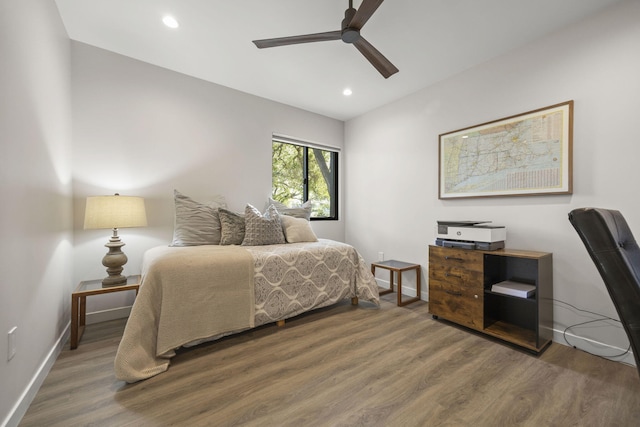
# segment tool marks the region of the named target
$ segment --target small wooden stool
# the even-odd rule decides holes
[[[397,306],[403,306],[416,301],[420,301],[421,289],[421,267],[419,264],[415,264],[394,260],[388,260],[372,263],[371,266],[371,271],[374,276],[376,267],[389,270],[390,272],[390,288],[379,292],[380,295],[384,295],[393,292],[393,280],[394,272],[396,272],[397,280]],[[409,270],[415,270],[416,274],[416,297],[412,297],[403,301],[401,289],[402,287],[402,272]]]

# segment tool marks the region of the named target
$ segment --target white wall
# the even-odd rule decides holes
[[[0,182],[0,234],[4,241],[0,248],[0,270],[2,274],[0,285],[0,425],[15,425],[22,416],[39,385],[38,372],[46,372],[58,353],[69,325],[72,266],[71,230],[72,220],[71,174],[70,57],[69,41],[53,1],[0,0]],[[7,332],[16,325],[16,355],[7,362]]]
[[[243,211],[248,202],[262,210],[271,192],[271,136],[273,132],[342,148],[345,123],[177,73],[77,42],[72,42],[73,173],[75,282],[107,275],[100,261],[106,252],[104,245],[110,235],[110,230],[83,230],[85,196],[118,193],[145,197],[149,227],[142,229],[122,229],[119,233],[126,245],[123,249],[129,258],[124,274],[139,274],[142,255],[146,248],[171,243],[173,227],[173,188],[199,200],[206,201],[208,197],[219,194],[224,195],[231,210]],[[117,292],[107,298],[88,298],[87,303],[89,312],[130,305],[133,296]],[[311,225],[320,237],[344,241],[344,221],[314,221]]]
[[[554,265],[554,298],[568,302],[580,308],[618,318],[596,269],[567,218],[568,212],[577,207],[594,206],[620,210],[636,233],[640,235],[640,203],[636,186],[640,179],[640,140],[637,134],[637,118],[640,108],[640,56],[636,53],[640,44],[640,1],[627,1],[583,22],[501,57],[497,58],[384,107],[347,122],[345,133],[346,239],[360,249],[367,262],[376,261],[378,251],[384,251],[385,257],[420,263],[425,277],[428,270],[428,245],[434,242],[436,221],[443,219],[487,219],[507,227],[507,247],[553,252]],[[510,197],[456,200],[438,200],[438,135],[455,130],[543,107],[571,99],[575,101],[574,117],[574,193],[569,196]],[[611,346],[627,349],[627,341],[621,328],[603,322],[574,330],[580,335]],[[594,317],[584,316],[560,303],[554,303],[555,331]],[[574,340],[579,347],[588,348],[600,354],[615,354],[617,349],[594,347],[580,340]],[[559,333],[555,339],[563,342]],[[632,356],[624,360],[633,363]]]

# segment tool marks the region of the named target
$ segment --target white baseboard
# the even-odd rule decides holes
[[[2,427],[13,427],[18,426],[36,395],[41,386],[54,364],[57,358],[68,341],[70,334],[70,322],[47,355],[18,401],[14,406],[8,416],[0,425]],[[89,313],[86,316],[86,325],[128,317],[132,306],[113,309]]]
[[[636,367],[635,359],[632,351],[625,348],[624,349],[590,339],[578,336],[570,333],[566,333],[566,336],[569,343],[566,342],[562,331],[553,329],[553,341],[566,346],[573,346],[573,347],[615,362],[619,362]]]
[[[124,307],[88,313],[87,312],[86,319],[86,325],[97,323],[128,317],[130,313],[132,306]]]
[[[404,295],[413,297],[416,296],[416,290],[415,286],[410,286],[403,283],[402,290],[402,294]],[[389,280],[379,279],[381,278],[375,278],[377,282],[379,287],[383,289],[390,289]],[[428,301],[428,294],[425,290],[424,286],[421,286],[421,290],[420,299],[424,301]],[[397,285],[398,284],[394,283],[394,290],[397,290]]]
[[[18,426],[28,409],[45,379],[49,373],[59,355],[69,339],[70,331],[70,321],[60,336],[39,367],[17,402],[1,425],[3,427],[13,427]]]

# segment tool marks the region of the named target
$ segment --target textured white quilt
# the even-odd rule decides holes
[[[160,247],[148,250],[143,261],[142,286],[134,305],[115,359],[116,378],[129,382],[139,381],[167,370],[175,349],[183,345],[208,338],[217,338],[256,326],[289,318],[310,310],[331,305],[343,299],[353,297],[379,304],[377,283],[359,253],[351,245],[324,239],[317,242],[245,247],[233,246]]]

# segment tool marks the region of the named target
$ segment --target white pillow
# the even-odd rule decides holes
[[[299,206],[290,208],[283,204],[270,198],[267,206],[273,205],[277,210],[279,214],[292,216],[298,218],[305,218],[306,220],[310,220],[311,212],[311,201],[308,201]]]
[[[281,215],[280,218],[283,227],[285,238],[288,243],[309,242],[314,242],[318,241],[317,237],[310,226],[310,222],[303,218],[298,218],[286,215]]]

